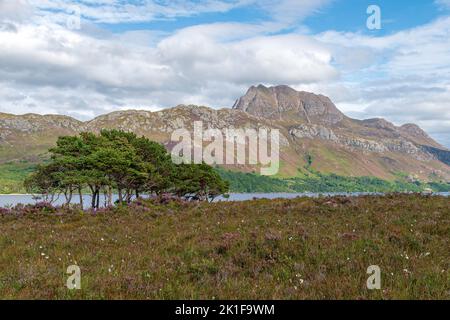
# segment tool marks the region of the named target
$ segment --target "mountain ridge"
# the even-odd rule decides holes
[[[400,174],[406,175],[412,179],[450,181],[449,150],[435,141],[423,130],[415,124],[407,124],[397,126],[382,118],[359,120],[350,118],[340,111],[328,97],[312,93],[297,91],[287,86],[267,87],[260,85],[250,87],[245,95],[238,99],[232,108],[214,109],[205,106],[183,105],[157,111],[151,111],[134,109],[114,111],[87,121],[81,121],[69,116],[57,115],[39,115],[35,114],[17,115],[0,113],[0,150],[1,162],[26,159],[35,161],[39,158],[45,158],[45,151],[56,142],[57,135],[73,135],[85,131],[97,132],[104,128],[129,130],[169,146],[170,135],[173,130],[185,127],[191,130],[193,121],[203,121],[207,127],[222,129],[229,128],[275,128],[280,130],[281,162],[280,177],[290,177],[309,173],[306,168],[310,165],[314,170],[326,173],[334,173],[347,176],[372,176],[393,180]],[[255,171],[253,167],[245,166],[224,166],[229,169],[248,172]]]

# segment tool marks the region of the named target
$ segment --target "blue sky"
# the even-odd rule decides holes
[[[83,120],[114,110],[134,108],[156,110],[180,104],[202,104],[215,108],[228,107],[252,85],[261,83],[267,85],[287,84],[297,89],[324,94],[330,97],[342,111],[355,118],[383,117],[399,125],[410,122],[417,123],[441,143],[450,147],[450,0],[231,0],[141,0],[137,1],[111,0],[0,0],[0,111],[19,113],[33,112],[67,114]],[[366,23],[369,16],[366,11],[369,5],[378,5],[381,11],[381,30],[368,30]]]
[[[290,32],[299,28],[303,30],[305,26],[310,33],[318,33],[330,30],[349,32],[357,32],[369,35],[386,35],[403,30],[426,24],[441,16],[445,16],[449,12],[444,0],[442,2],[430,0],[381,0],[377,1],[369,0],[331,0],[313,12],[307,18],[288,24],[284,30],[276,30],[274,34]],[[89,16],[84,16],[86,20],[94,23],[101,28],[116,33],[137,30],[151,30],[165,32],[171,32],[194,25],[224,22],[235,22],[256,24],[272,19],[270,12],[252,2],[241,4],[225,12],[213,10],[201,13],[194,13],[188,16],[182,15],[175,17],[162,15],[147,21],[130,21],[102,22]],[[368,30],[366,26],[367,15],[366,10],[368,5],[377,4],[382,9],[382,30]],[[94,8],[102,8],[94,1],[70,1]],[[65,12],[67,8],[48,8],[46,12]],[[120,1],[119,3],[136,4],[141,1]]]
[[[425,24],[430,22],[443,14],[441,7],[431,0],[385,0],[381,1],[365,0],[339,0],[332,3],[315,15],[308,18],[304,22],[314,32],[321,32],[332,29],[339,31],[356,32],[361,32],[366,34],[387,35],[402,30]],[[368,6],[376,3],[380,8],[382,13],[382,27],[380,31],[376,31],[368,30],[365,26],[367,15],[360,14],[365,12]]]
[[[300,26],[307,26],[313,34],[329,30],[356,32],[360,32],[368,34],[384,35],[428,23],[440,16],[445,15],[444,6],[432,0],[381,0],[377,1],[369,0],[334,0],[320,8],[303,21],[290,25],[288,29],[294,29]],[[253,4],[243,5],[225,12],[209,12],[187,17],[170,18],[164,17],[154,21],[134,23],[100,23],[101,27],[116,32],[122,32],[131,30],[142,29],[160,30],[166,32],[172,32],[178,29],[194,25],[221,22],[235,22],[258,23],[265,20],[270,19],[270,14],[262,8]],[[367,15],[366,10],[368,5],[377,4],[382,10],[383,29],[374,31],[368,30],[366,26]]]

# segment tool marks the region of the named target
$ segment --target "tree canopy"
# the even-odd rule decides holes
[[[53,201],[55,196],[64,195],[67,204],[71,203],[74,194],[79,194],[79,202],[83,207],[83,193],[88,192],[91,196],[91,208],[98,208],[100,204],[100,194],[104,195],[107,207],[112,205],[112,194],[117,193],[119,203],[129,203],[133,197],[144,193],[159,196],[166,194],[176,197],[193,200],[209,201],[220,195],[228,192],[229,186],[212,167],[206,164],[174,164],[164,146],[144,137],[139,137],[132,133],[119,130],[102,130],[99,134],[89,133],[82,133],[78,136],[65,136],[59,137],[55,147],[49,150],[51,156],[50,161],[37,167],[35,171],[25,180],[25,187],[28,192],[41,194],[49,201]]]

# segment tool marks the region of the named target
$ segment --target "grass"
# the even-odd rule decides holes
[[[4,211],[0,218],[0,299],[32,298],[55,299],[450,299],[450,210],[448,198],[413,195],[389,195],[384,197],[298,199],[288,200],[256,200],[247,202],[170,204],[161,206],[148,201],[140,201],[127,208],[123,207],[100,211],[95,214],[81,211],[30,207]],[[81,290],[68,290],[65,286],[67,277],[66,268],[73,263],[81,267]],[[367,269],[371,264],[381,267],[381,290],[366,289]]]
[[[0,194],[19,193],[24,193],[25,191],[23,186],[23,182],[26,177],[33,171],[36,165],[27,161],[18,161],[16,162],[12,162],[0,163]]]

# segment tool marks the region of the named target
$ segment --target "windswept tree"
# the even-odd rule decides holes
[[[43,165],[39,165],[33,173],[24,180],[24,186],[27,192],[42,195],[42,196],[46,202],[52,202],[55,200],[55,196],[59,194],[59,182],[56,177],[57,169],[54,165],[50,164]]]
[[[181,164],[178,166],[176,171],[177,175],[175,182],[175,193],[177,196],[195,200],[206,201],[212,201],[219,196],[227,193],[229,189],[229,183],[223,180],[218,173],[210,166],[204,163],[200,164]]]
[[[40,166],[25,182],[26,187],[29,192],[42,194],[48,199],[53,201],[56,195],[64,194],[68,206],[77,192],[83,208],[83,192],[88,191],[91,196],[91,208],[98,208],[100,204],[100,197],[103,192],[106,206],[111,206],[113,193],[118,193],[119,203],[129,203],[133,196],[139,197],[142,193],[161,195],[167,193],[187,199],[195,199],[205,201],[209,201],[222,194],[227,193],[229,188],[228,183],[222,180],[217,172],[211,167],[205,164],[188,164],[175,165],[167,151],[163,146],[144,137],[138,137],[133,133],[116,130],[102,130],[100,134],[88,133],[82,133],[78,136],[65,136],[59,138],[54,148],[50,149],[51,157],[48,163]]]
[[[170,155],[165,148],[165,147],[160,144],[143,137],[134,140],[133,144],[139,157],[143,159],[145,168],[144,169],[148,175],[140,186],[140,189],[135,190],[138,193],[144,191],[157,194],[168,192],[172,187],[174,182],[173,177],[176,168],[171,159]]]

